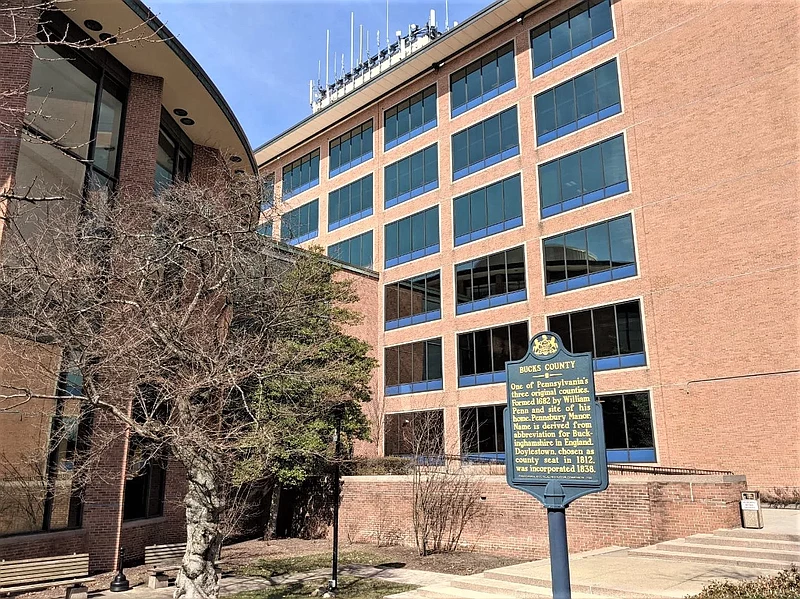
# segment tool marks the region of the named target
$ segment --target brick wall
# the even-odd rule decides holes
[[[738,500],[747,483],[744,476],[636,476],[613,478],[607,491],[578,499],[567,510],[567,525],[570,551],[579,552],[610,546],[639,547],[688,535],[739,526]],[[485,516],[468,526],[461,539],[464,546],[480,551],[531,559],[548,557],[548,544],[546,511],[537,500],[508,486],[504,476],[489,475],[475,477],[481,484]],[[396,537],[405,545],[414,545],[411,517],[412,485],[410,476],[363,476],[345,478],[340,516],[340,536],[345,540],[374,542]]]
[[[190,174],[190,182],[202,185],[209,185],[213,183],[216,177],[215,173],[226,167],[223,157],[217,149],[199,145],[194,145]]]
[[[132,73],[127,103],[119,176],[121,190],[133,193],[141,192],[148,193],[153,190],[155,175],[155,161],[157,153],[159,129],[161,114],[161,101],[163,86],[163,79],[148,75]]]

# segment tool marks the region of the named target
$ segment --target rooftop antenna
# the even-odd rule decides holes
[[[326,32],[326,78],[325,80],[326,90],[329,84],[329,66],[330,64],[329,53],[330,31],[329,28]]]
[[[345,71],[345,58],[344,53],[342,53],[341,58],[341,64],[340,77],[344,79]]]
[[[449,32],[449,13],[448,0],[445,0],[445,30]]]
[[[390,44],[389,33],[389,0],[386,0],[386,40],[387,48]]]
[[[309,101],[311,106],[313,107],[314,101],[314,83],[312,78],[309,82]]]
[[[354,13],[355,12],[351,11],[350,30],[350,71],[352,72],[354,65]]]
[[[366,34],[366,55],[367,61],[370,57],[370,53],[369,40],[370,42],[369,36],[369,32],[367,29]]]
[[[363,41],[363,25],[359,24],[359,45],[358,64],[360,65],[363,61],[363,55],[362,51]]]
[[[333,62],[334,70],[334,83],[335,83],[338,77],[337,70],[337,54],[338,53],[334,52]]]
[[[321,83],[321,60],[319,60],[318,63],[318,71],[317,86],[320,87]]]

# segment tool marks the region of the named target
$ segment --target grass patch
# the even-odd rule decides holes
[[[336,594],[337,599],[383,599],[386,595],[408,591],[418,587],[411,585],[394,583],[376,579],[359,579],[351,577],[339,577],[339,588]],[[235,595],[230,599],[307,599],[313,591],[321,586],[319,582],[314,584],[310,583],[296,583],[263,590],[246,592]]]
[[[259,576],[267,578],[289,574],[307,572],[322,568],[331,568],[332,562],[332,556],[331,552],[288,557],[263,558],[239,569],[238,574],[250,576]],[[345,551],[339,553],[339,562],[340,566],[352,564],[377,565],[386,562],[386,557],[365,551]]]
[[[714,582],[707,586],[698,594],[691,597],[691,599],[800,599],[800,571],[795,565],[789,569],[780,572],[776,575],[760,577],[754,580],[738,582]]]

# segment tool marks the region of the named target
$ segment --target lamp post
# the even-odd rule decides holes
[[[123,570],[124,552],[124,547],[119,547],[118,567],[118,571],[115,577],[110,584],[110,591],[115,592],[120,592],[130,590],[130,584],[127,578],[124,574]]]
[[[333,528],[332,578],[329,582],[329,588],[333,593],[338,587],[338,560],[339,538],[339,506],[340,482],[341,431],[343,414],[343,406],[337,406],[333,412],[336,419],[335,431],[334,435],[335,447],[334,478],[334,503]]]

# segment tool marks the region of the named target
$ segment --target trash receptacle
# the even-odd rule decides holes
[[[763,528],[763,517],[760,499],[760,493],[757,491],[746,491],[741,494],[740,506],[741,510],[742,524],[743,528],[758,529]]]

